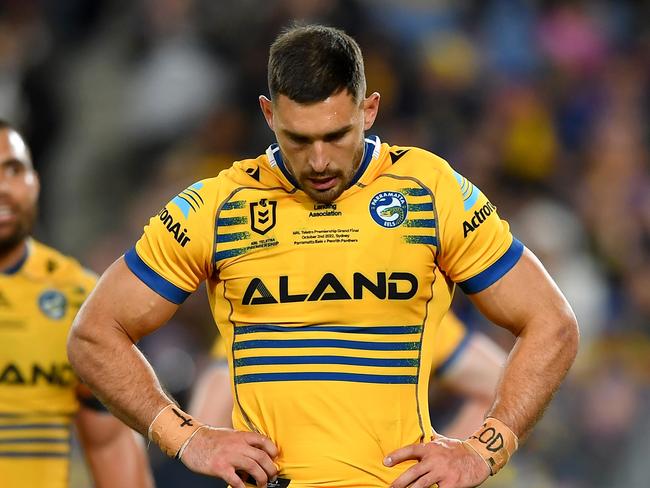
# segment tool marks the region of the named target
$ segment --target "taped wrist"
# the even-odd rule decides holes
[[[185,447],[190,439],[196,431],[200,429],[204,424],[196,420],[188,414],[183,411],[174,404],[169,404],[159,411],[151,423],[148,430],[148,436],[149,440],[155,442],[165,454],[171,457],[177,457],[181,451],[181,448]]]
[[[484,460],[490,469],[492,475],[496,474],[508,461],[518,447],[518,438],[507,425],[495,418],[489,417],[484,421],[484,425],[464,442],[467,445],[479,454]]]

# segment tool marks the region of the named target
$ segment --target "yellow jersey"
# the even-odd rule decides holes
[[[0,486],[4,488],[67,488],[72,417],[80,406],[75,394],[77,379],[67,359],[66,340],[72,322],[81,304],[95,284],[96,277],[75,261],[34,240],[28,240],[25,258],[11,269],[0,274]]]
[[[295,487],[385,487],[413,463],[387,468],[381,463],[386,454],[400,447],[429,440],[434,433],[428,417],[428,386],[438,326],[449,307],[456,283],[467,293],[479,292],[503,276],[519,260],[524,246],[512,237],[507,223],[497,216],[496,209],[479,190],[438,157],[420,148],[389,146],[374,136],[366,138],[364,155],[350,187],[332,204],[317,204],[297,187],[276,143],[258,158],[236,162],[216,177],[198,182],[179,193],[149,223],[135,246],[125,254],[126,264],[146,285],[170,301],[180,303],[205,280],[214,319],[225,342],[234,386],[234,428],[266,434],[280,449],[278,464],[283,485]]]

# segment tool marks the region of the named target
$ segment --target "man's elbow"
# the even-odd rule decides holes
[[[556,336],[555,340],[562,347],[560,348],[563,358],[564,356],[569,364],[572,364],[577,354],[580,340],[579,328],[577,320],[572,310],[568,307],[561,313],[557,321]]]
[[[87,361],[89,354],[90,343],[84,332],[84,327],[82,322],[81,311],[73,323],[73,324],[68,335],[66,348],[69,362],[73,369],[79,376],[83,376],[83,366]]]

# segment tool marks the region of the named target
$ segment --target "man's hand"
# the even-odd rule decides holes
[[[410,468],[401,475],[391,484],[391,488],[429,488],[439,483],[441,488],[469,488],[478,486],[490,476],[490,470],[485,461],[474,451],[459,440],[442,437],[438,437],[434,441],[424,444],[415,444],[401,448],[389,454],[384,460],[384,465],[393,466],[408,460],[415,460],[419,462]]]
[[[277,456],[279,452],[277,448],[268,438],[256,433],[236,431],[229,429],[217,428],[205,426],[198,431],[190,441],[183,453],[181,460],[190,469],[196,472],[221,478],[233,488],[245,488],[244,481],[251,482],[247,475],[253,478],[259,488],[265,488],[268,482],[275,479],[278,470],[273,461]]]

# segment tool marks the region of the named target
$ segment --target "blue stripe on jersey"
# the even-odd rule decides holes
[[[233,346],[234,350],[267,348],[307,348],[311,347],[324,348],[323,347],[368,350],[395,351],[411,350],[415,350],[419,349],[419,342],[373,342],[355,341],[332,339],[288,339],[286,340],[252,340],[235,342]]]
[[[31,412],[27,413],[19,412],[0,412],[0,419],[21,419],[28,418],[55,417],[71,417],[74,415],[70,413],[62,411],[63,412]]]
[[[14,264],[8,268],[3,271],[0,271],[0,274],[11,275],[17,273],[22,267],[27,260],[29,253],[29,248],[25,243],[24,248],[24,252],[20,259]]]
[[[448,356],[446,360],[435,369],[434,376],[439,377],[443,376],[446,372],[456,361],[458,359],[469,343],[469,340],[472,334],[470,332],[466,332],[460,343],[456,347],[450,356]]]
[[[409,244],[424,244],[428,245],[437,246],[438,245],[436,236],[425,236],[407,235],[403,237],[404,241]]]
[[[408,204],[408,211],[411,212],[429,211],[433,211],[433,204],[431,203],[424,203],[420,204]]]
[[[27,444],[31,443],[54,444],[66,444],[70,442],[70,438],[54,438],[37,437],[33,438],[6,438],[0,439],[0,445],[5,444]]]
[[[294,187],[298,188],[299,186],[293,176],[286,167],[283,160],[282,156],[281,151],[278,144],[274,144],[270,147],[277,165],[285,177]]]
[[[411,359],[403,358],[389,359],[335,356],[313,356],[272,356],[250,357],[238,359],[235,360],[235,366],[278,365],[313,364],[326,364],[349,365],[384,367],[416,367],[419,363],[419,359]]]
[[[365,139],[364,152],[361,162],[351,182],[348,187],[355,185],[363,175],[366,170],[371,162],[374,151],[377,144],[377,136],[370,136],[371,142]]]
[[[403,193],[407,196],[428,196],[429,194],[428,190],[423,188],[405,188],[400,191]]]
[[[458,284],[466,294],[470,294],[480,292],[494,283],[508,272],[518,261],[523,253],[524,247],[522,243],[518,240],[513,238],[513,242],[506,252],[494,263],[484,271],[473,277]]]
[[[70,425],[63,423],[31,423],[27,424],[18,424],[4,425],[0,425],[0,430],[13,430],[48,429],[69,429]]]
[[[417,376],[403,375],[382,375],[328,372],[287,372],[285,373],[265,373],[247,374],[235,376],[235,384],[241,384],[259,382],[286,381],[338,381],[368,383],[395,384],[417,384]]]
[[[7,452],[0,451],[0,458],[68,458],[70,454],[69,450],[65,452],[54,452],[32,451],[17,452],[11,451],[5,451]]]
[[[410,219],[412,220],[407,220],[403,223],[404,227],[417,228],[435,228],[435,219]]]
[[[421,326],[370,326],[366,327],[356,326],[328,326],[312,325],[296,327],[269,325],[253,325],[251,326],[238,326],[236,329],[236,335],[260,332],[310,332],[314,331],[333,332],[373,334],[419,334],[422,328]]]
[[[248,218],[243,216],[241,217],[222,217],[218,218],[217,223],[217,227],[226,226],[230,226],[244,224],[248,224]]]
[[[192,293],[182,289],[171,283],[161,276],[144,262],[137,253],[134,246],[124,255],[125,262],[130,270],[142,281],[150,288],[164,298],[173,303],[180,304]]]
[[[241,209],[245,207],[246,201],[242,200],[236,200],[238,201],[233,201],[224,203],[222,207],[222,210],[228,210]]]
[[[217,234],[216,242],[219,243],[231,242],[250,238],[250,232],[234,232],[236,233],[221,234]]]
[[[225,259],[237,256],[246,253],[249,247],[245,247],[243,248],[239,248],[215,252],[215,261],[219,261]]]

